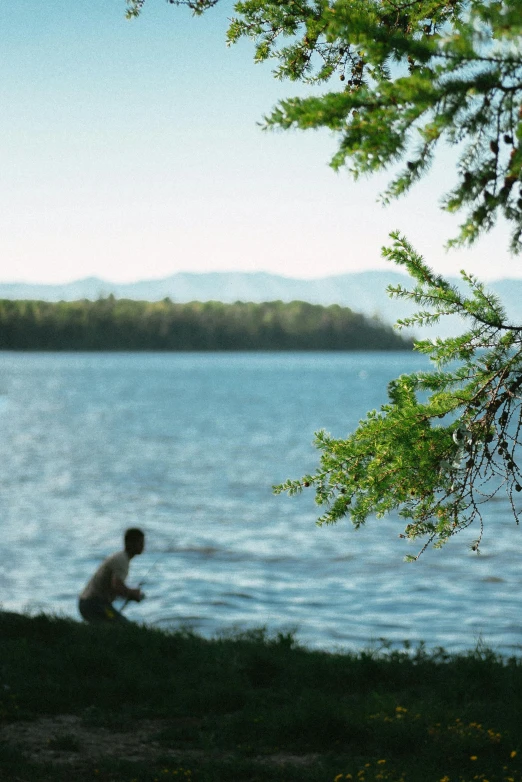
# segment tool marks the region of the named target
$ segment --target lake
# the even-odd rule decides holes
[[[409,353],[73,354],[0,353],[0,513],[3,535],[0,568],[1,604],[5,610],[47,611],[77,617],[76,598],[94,569],[105,556],[121,547],[121,535],[126,526],[143,526],[147,536],[146,552],[132,561],[129,584],[145,578],[146,601],[126,607],[129,618],[164,627],[188,626],[205,635],[264,626],[271,632],[295,630],[299,641],[313,648],[354,649],[378,644],[382,636],[400,647],[405,639],[457,651],[474,647],[479,639],[496,650],[513,653],[522,647],[520,603],[522,536],[502,498],[489,504],[481,556],[473,555],[468,546],[477,535],[472,526],[438,551],[428,550],[416,564],[404,563],[403,556],[420,548],[398,538],[403,526],[400,519],[370,520],[365,528],[356,532],[348,521],[324,528],[314,525],[319,511],[310,492],[295,498],[273,496],[271,485],[313,470],[318,458],[312,443],[314,431],[323,428],[340,437],[351,431],[367,410],[385,403],[387,382],[399,374],[428,366],[426,357]]]

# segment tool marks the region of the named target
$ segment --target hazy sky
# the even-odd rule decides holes
[[[225,0],[200,19],[161,0],[148,0],[140,19],[126,21],[124,0],[52,0],[21,0],[0,5],[1,120],[0,165],[0,281],[62,282],[92,275],[119,281],[167,276],[177,271],[264,270],[300,277],[315,277],[387,266],[379,254],[390,230],[401,229],[436,270],[454,274],[462,267],[488,279],[522,275],[522,257],[512,258],[507,251],[507,229],[501,226],[471,251],[445,253],[444,241],[455,233],[458,219],[441,213],[436,202],[451,181],[452,167],[448,157],[437,166],[428,182],[417,187],[408,198],[384,210],[375,200],[386,178],[353,182],[347,173],[335,174],[327,165],[336,143],[328,132],[263,132],[257,124],[279,98],[307,92],[303,87],[274,81],[270,66],[253,65],[253,46],[248,41],[227,49],[224,36],[233,5]]]

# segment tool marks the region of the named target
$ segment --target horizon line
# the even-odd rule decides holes
[[[325,274],[317,277],[300,277],[264,270],[217,270],[205,271],[179,270],[160,277],[146,277],[129,280],[114,280],[102,278],[94,274],[59,282],[57,281],[48,282],[28,280],[0,280],[0,286],[63,287],[93,281],[106,285],[121,286],[130,286],[140,284],[151,284],[163,282],[177,276],[186,275],[195,277],[228,275],[255,276],[264,276],[273,277],[285,280],[306,283],[312,283],[342,277],[353,276],[371,273],[385,273],[389,271],[405,277],[410,276],[401,269],[388,269],[380,267],[375,268]],[[520,276],[506,276],[480,279],[487,283],[492,283],[513,280],[522,280],[522,272]],[[459,278],[458,272],[448,275],[435,272],[449,278]]]

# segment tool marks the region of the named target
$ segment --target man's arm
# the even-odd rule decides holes
[[[125,584],[117,575],[113,575],[111,581],[111,586],[113,593],[126,599],[140,602],[144,596],[140,588],[136,588],[134,589],[127,586]]]

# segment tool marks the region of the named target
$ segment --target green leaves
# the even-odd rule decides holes
[[[518,252],[522,230],[522,153],[521,149],[522,57],[518,37],[521,28],[522,2],[464,4],[454,0],[395,3],[388,0],[340,0],[298,3],[294,0],[247,0],[237,3],[228,38],[230,44],[245,36],[255,40],[257,60],[275,60],[275,76],[315,84],[327,81],[329,89],[325,94],[282,101],[266,119],[266,127],[329,128],[339,136],[338,148],[330,164],[336,169],[347,165],[355,176],[383,169],[402,160],[404,167],[381,196],[385,202],[408,191],[428,170],[440,140],[458,147],[460,157],[455,185],[443,198],[447,211],[463,211],[466,216],[451,244],[471,244],[503,214],[513,225],[511,249]]]
[[[346,516],[359,528],[372,516],[381,516],[395,510],[407,521],[401,537],[423,540],[421,554],[429,544],[440,545],[476,520],[481,528],[475,546],[477,551],[482,537],[482,504],[501,491],[506,492],[517,523],[522,507],[514,498],[522,486],[522,476],[517,465],[521,427],[522,349],[521,330],[508,325],[501,304],[471,275],[460,273],[469,293],[465,294],[431,271],[404,238],[393,233],[394,244],[382,253],[406,269],[416,283],[412,289],[389,288],[391,295],[406,297],[429,308],[404,323],[427,322],[444,314],[459,314],[469,327],[461,336],[417,342],[416,348],[430,356],[437,368],[432,372],[417,372],[389,382],[387,403],[378,411],[371,411],[346,440],[335,440],[324,432],[317,433],[316,444],[320,451],[320,464],[316,474],[274,488],[294,494],[309,486],[315,487],[317,504],[327,507],[317,523],[333,523]]]

